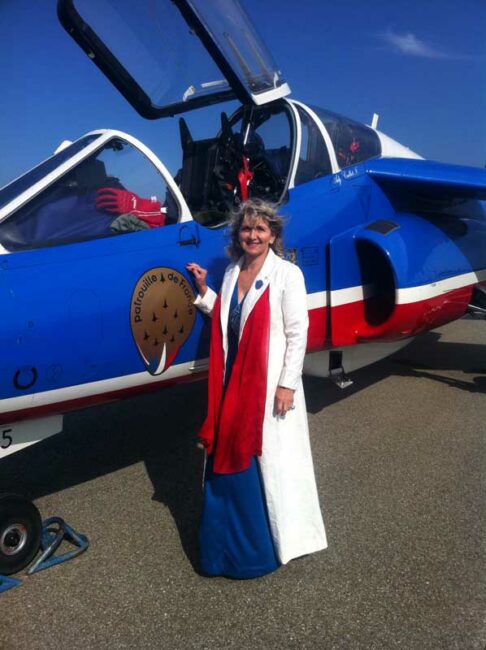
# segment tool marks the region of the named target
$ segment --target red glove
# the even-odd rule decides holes
[[[165,222],[165,214],[162,213],[161,203],[155,199],[144,199],[131,192],[114,188],[104,187],[97,190],[96,207],[100,210],[115,214],[131,214],[146,222],[152,228],[163,226]]]

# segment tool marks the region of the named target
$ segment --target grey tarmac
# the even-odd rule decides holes
[[[194,441],[205,410],[205,382],[187,385],[69,415],[65,420],[65,432],[1,462],[0,490],[16,491],[33,498],[44,516],[59,515],[90,538],[89,551],[75,560],[32,576],[21,586],[0,596],[0,649],[5,650],[192,649],[215,650],[275,648],[327,650],[481,650],[486,647],[486,575],[484,539],[486,397],[486,323],[466,318],[423,336],[392,357],[354,374],[354,386],[342,392],[326,380],[306,379],[305,383],[316,475],[329,541],[328,550],[294,561],[263,578],[246,582],[200,576],[197,567],[197,525],[201,502],[202,456]]]

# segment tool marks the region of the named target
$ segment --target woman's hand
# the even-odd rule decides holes
[[[278,415],[284,417],[288,411],[294,409],[294,390],[280,386],[278,386],[275,393],[274,410],[275,415]]]
[[[187,264],[186,265],[186,269],[193,274],[196,285],[200,295],[203,298],[208,288],[206,283],[207,271],[196,263],[192,262]]]

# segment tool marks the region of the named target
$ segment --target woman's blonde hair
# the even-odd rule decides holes
[[[284,257],[283,234],[284,218],[278,214],[275,204],[256,198],[245,201],[239,207],[231,216],[229,227],[229,244],[226,251],[233,261],[237,261],[244,253],[239,241],[239,231],[246,216],[253,222],[262,219],[268,226],[276,240],[269,246],[279,257]]]

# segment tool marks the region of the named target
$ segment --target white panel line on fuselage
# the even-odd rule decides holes
[[[428,284],[421,285],[416,287],[397,289],[396,294],[396,304],[408,304],[430,299],[440,296],[451,291],[474,285],[486,279],[486,270],[472,272],[463,274]]]
[[[197,370],[193,361],[172,366],[162,375],[154,376],[147,372],[143,372],[90,382],[32,394],[9,398],[0,401],[1,411],[6,412],[20,410],[24,408],[35,408],[51,404],[84,398],[113,391],[117,391],[147,384],[166,381],[189,375],[195,371],[200,373],[203,369],[202,364],[204,360],[198,360]]]
[[[426,300],[437,297],[451,291],[480,283],[486,281],[486,270],[478,270],[430,283],[407,288],[398,288],[396,291],[396,304],[407,304]],[[331,305],[334,307],[361,301],[372,295],[372,285],[360,285],[338,290],[331,291]]]

